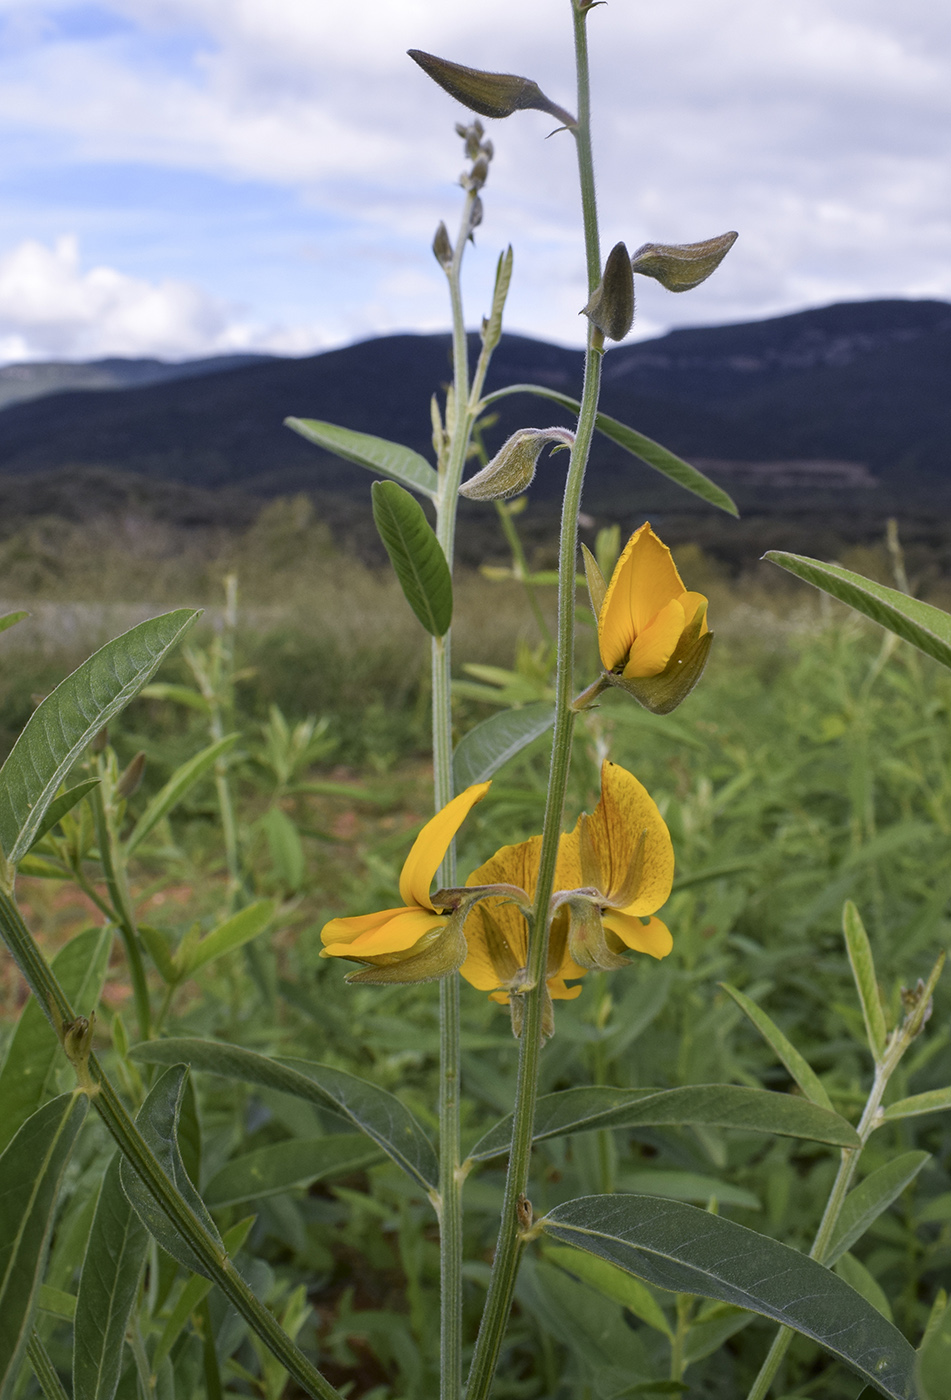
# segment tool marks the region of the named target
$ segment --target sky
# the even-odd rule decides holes
[[[477,67],[527,75],[561,106],[575,108],[570,0],[0,0],[0,362],[151,355],[174,360],[245,349],[302,355],[394,331],[441,331],[449,325],[445,279],[429,248],[437,223],[459,219],[462,149],[453,124],[467,115],[405,56],[411,46]],[[639,277],[636,338],[678,327],[752,320],[838,301],[886,297],[951,298],[951,22],[935,0],[611,0],[588,16],[602,245],[697,241],[735,228],[741,237],[716,275],[692,293],[673,294]],[[486,313],[497,256],[511,241],[516,257],[506,328],[570,346],[583,343],[584,268],[573,139],[539,111],[484,123],[496,149],[475,246],[468,250],[464,290],[470,327]]]

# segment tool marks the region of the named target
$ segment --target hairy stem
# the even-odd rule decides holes
[[[553,886],[576,714],[572,707],[578,513],[599,398],[603,337],[591,326],[588,337],[583,394],[565,490],[560,538],[557,641],[556,710],[551,763],[535,902],[529,941],[528,985],[522,1029],[511,1146],[498,1241],[490,1285],[469,1378],[466,1400],[485,1400],[491,1386],[511,1306],[520,1259],[542,1039],[542,1021],[547,992],[548,910]],[[589,287],[593,288],[601,278],[590,132],[590,113],[585,11],[573,0],[578,88],[578,122],[575,130],[581,187]]]

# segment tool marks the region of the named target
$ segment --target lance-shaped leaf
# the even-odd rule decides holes
[[[164,817],[168,815],[198,781],[213,767],[215,763],[232,749],[240,736],[235,733],[225,736],[211,744],[180,766],[157,794],[153,797],[136,823],[125,844],[126,854],[130,855]]]
[[[821,1262],[830,1267],[858,1241],[869,1227],[915,1178],[931,1156],[925,1151],[913,1151],[901,1155],[874,1171],[846,1196],[831,1240]]]
[[[499,255],[490,314],[483,324],[482,332],[483,356],[491,355],[497,346],[501,337],[503,312],[511,280],[513,268],[513,251],[510,244],[505,252]]]
[[[213,1209],[248,1201],[254,1201],[333,1176],[342,1176],[361,1169],[380,1159],[380,1150],[358,1133],[342,1133],[310,1139],[296,1138],[268,1145],[231,1160],[208,1181],[203,1192],[206,1203]]]
[[[54,799],[47,809],[46,813],[36,832],[30,850],[34,849],[38,842],[75,806],[94,788],[99,785],[100,779],[94,778],[82,782],[67,790]]]
[[[205,1278],[193,1276],[184,1286],[166,1322],[153,1354],[153,1366],[158,1367],[171,1350],[190,1317],[199,1307],[210,1291],[212,1284]],[[252,1215],[245,1218],[223,1233],[223,1241],[229,1257],[233,1258],[243,1246],[256,1218]]]
[[[456,790],[460,791],[473,784],[484,782],[501,768],[505,763],[552,726],[554,718],[554,706],[546,702],[536,702],[514,709],[505,710],[487,718],[465,734],[457,745],[453,757],[453,771]]]
[[[951,1304],[946,1303],[943,1309],[934,1316],[930,1321],[918,1355],[918,1376],[921,1400],[946,1400],[948,1392],[948,1378],[951,1373]]]
[[[321,1064],[290,1058],[272,1059],[238,1047],[200,1039],[182,1038],[141,1043],[130,1052],[134,1058],[151,1063],[186,1063],[197,1069],[294,1095],[344,1117],[374,1141],[393,1160],[428,1192],[435,1192],[438,1181],[438,1164],[432,1144],[413,1114],[392,1094],[354,1075]]]
[[[23,610],[9,613],[0,617],[0,633],[15,625],[29,616],[29,612]]]
[[[951,616],[942,610],[911,597],[900,591],[872,581],[847,569],[783,551],[768,551],[764,557],[853,608],[910,643],[945,666],[951,668]]]
[[[832,1103],[820,1080],[803,1057],[771,1019],[746,995],[727,983],[720,983],[721,987],[730,995],[765,1039],[807,1098],[825,1108],[832,1110]]]
[[[901,1099],[893,1103],[882,1111],[881,1121],[891,1121],[938,1111],[945,1111],[951,1108],[951,1087],[945,1087]]]
[[[747,1309],[803,1334],[849,1365],[867,1382],[892,1400],[915,1400],[915,1352],[905,1338],[844,1281],[817,1262],[780,1243],[726,1219],[685,1204],[641,1196],[609,1195],[583,1198],[559,1206],[539,1223],[547,1236],[604,1258],[656,1287],[712,1298]]]
[[[419,503],[401,487],[391,482],[374,482],[371,493],[374,520],[408,603],[423,626],[433,636],[443,636],[450,626],[453,608],[452,581],[445,555]]]
[[[843,910],[843,928],[849,960],[862,1009],[869,1046],[876,1061],[880,1061],[884,1052],[887,1038],[887,1029],[878,986],[870,943],[865,929],[857,909],[852,901],[847,901]]]
[[[691,244],[673,245],[646,243],[637,249],[632,258],[633,273],[649,276],[659,281],[668,291],[679,292],[691,290],[708,278],[717,268],[734,244],[738,236],[734,230],[710,239]]]
[[[64,1062],[60,1043],[37,1001],[31,996],[22,1010],[0,1071],[0,1152],[4,1149],[17,1131],[55,1089],[55,1072]],[[113,942],[113,931],[105,927],[82,931],[58,952],[52,963],[52,969],[69,1001],[88,1015],[98,1004]]]
[[[438,489],[438,475],[426,459],[411,449],[375,436],[351,430],[319,420],[289,417],[284,420],[285,425],[316,445],[337,456],[394,480],[419,493],[434,498]]]
[[[416,49],[410,49],[408,54],[440,87],[468,109],[488,118],[503,119],[520,110],[534,109],[549,113],[570,128],[576,124],[576,118],[546,97],[533,80],[512,74],[502,74],[480,70],[446,60]]]
[[[200,1227],[224,1248],[216,1226],[185,1170],[177,1138],[179,1117],[188,1069],[185,1064],[177,1063],[168,1068],[151,1089],[136,1118],[136,1123],[143,1137],[167,1176],[188,1206]],[[206,1266],[189,1247],[141,1180],[128,1159],[123,1158],[120,1167],[121,1185],[139,1219],[162,1247],[189,1271],[211,1278]]]
[[[0,1158],[0,1400],[8,1400],[14,1390],[20,1365],[28,1343],[63,1175],[88,1106],[88,1098],[77,1091],[60,1096],[41,1108],[23,1124]]]
[[[215,928],[190,948],[182,959],[181,976],[193,976],[200,969],[221,956],[242,946],[265,930],[274,917],[276,904],[271,900],[261,900],[247,906]]]
[[[114,1400],[122,1366],[125,1333],[138,1291],[139,1281],[150,1238],[120,1184],[120,1155],[116,1154],[108,1167],[101,1188],[83,1262],[75,1314],[73,1361],[73,1400]]]
[[[41,703],[26,725],[0,771],[0,844],[10,863],[15,864],[27,853],[65,776],[94,736],[133,698],[199,615],[193,610],[181,609],[141,623],[99,650],[66,679]]]
[[[604,413],[599,413],[596,418],[596,428],[605,436],[649,466],[688,491],[729,514],[738,518],[739,512],[731,497],[701,472],[653,440]],[[537,385],[516,384],[486,395],[481,401],[481,409],[502,398],[519,393],[526,393],[549,399],[577,414],[580,410],[580,402],[566,394]]]
[[[594,1086],[575,1088],[541,1096],[537,1103],[533,1141],[593,1130],[657,1126],[703,1125],[795,1137],[846,1147],[859,1147],[859,1139],[853,1127],[838,1114],[795,1096],[740,1086],[715,1084],[686,1086],[669,1090],[625,1089]],[[485,1160],[509,1150],[512,1120],[510,1114],[482,1137],[469,1154],[474,1161]]]

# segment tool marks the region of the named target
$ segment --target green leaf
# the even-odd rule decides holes
[[[702,473],[653,440],[603,413],[598,413],[595,426],[602,434],[687,491],[737,518],[740,513],[731,497]],[[565,394],[537,385],[517,383],[483,397],[480,409],[497,400],[518,393],[527,393],[556,402],[575,413],[581,412],[579,401]]]
[[[948,1378],[951,1374],[951,1304],[947,1304],[942,1313],[929,1327],[918,1356],[918,1377],[923,1400],[948,1400]]]
[[[206,1202],[213,1209],[246,1201],[253,1201],[332,1176],[345,1175],[371,1164],[380,1157],[379,1149],[367,1143],[361,1134],[345,1133],[310,1139],[292,1139],[269,1145],[231,1160],[206,1184],[203,1195]]]
[[[0,1151],[5,1148],[18,1129],[55,1090],[56,1069],[66,1064],[58,1039],[35,998],[30,997],[23,1009],[9,1043],[0,1076]],[[107,928],[95,928],[82,931],[60,950],[52,962],[52,969],[70,1003],[86,1014],[94,1010],[98,1004],[113,942],[112,931]]]
[[[890,1323],[894,1320],[890,1302],[881,1287],[865,1265],[851,1254],[846,1253],[840,1257],[835,1266],[835,1273],[863,1298]]]
[[[215,1224],[186,1173],[177,1141],[178,1122],[188,1067],[175,1062],[154,1084],[137,1116],[136,1123],[144,1139],[165,1173],[189,1207],[201,1227],[219,1244],[221,1239]],[[143,1183],[128,1159],[123,1158],[120,1167],[121,1185],[139,1219],[166,1252],[191,1272],[210,1277],[203,1263],[188,1246]]]
[[[673,1333],[669,1320],[647,1286],[630,1274],[601,1258],[569,1247],[548,1245],[544,1250],[544,1257],[614,1302],[620,1303],[646,1324],[672,1339]]]
[[[211,707],[209,701],[197,691],[187,686],[165,683],[153,683],[141,689],[141,698],[164,700],[180,704],[196,710],[206,716],[211,713]]]
[[[65,791],[53,800],[36,832],[30,849],[32,850],[41,839],[89,792],[100,783],[100,779],[96,778],[84,781]]]
[[[764,1011],[742,992],[723,981],[720,986],[730,995],[774,1051],[793,1079],[808,1099],[824,1108],[832,1110],[832,1103],[820,1080],[803,1057]]]
[[[406,447],[375,436],[357,432],[318,420],[289,417],[284,420],[285,425],[316,445],[344,459],[391,478],[417,492],[432,498],[436,496],[439,483],[437,473],[421,455]]]
[[[822,1261],[827,1267],[832,1265],[858,1241],[873,1222],[901,1193],[915,1178],[931,1156],[925,1151],[913,1151],[901,1155],[874,1171],[846,1196],[834,1232]]]
[[[75,1316],[77,1299],[74,1295],[44,1283],[40,1285],[37,1298],[37,1305],[39,1309],[64,1320],[72,1322]]]
[[[880,1061],[885,1050],[887,1030],[878,987],[871,948],[867,934],[857,909],[852,901],[846,901],[843,911],[843,929],[847,947],[849,960],[861,1004],[869,1046],[876,1061]]]
[[[473,784],[483,782],[494,774],[511,758],[551,727],[554,719],[554,706],[546,702],[536,702],[514,709],[508,709],[487,718],[464,735],[457,745],[453,757],[453,771],[456,790],[460,791]]]
[[[185,1038],[140,1043],[131,1050],[132,1058],[151,1063],[186,1063],[197,1069],[291,1094],[328,1109],[351,1121],[430,1194],[437,1190],[438,1164],[433,1146],[413,1114],[392,1094],[354,1075],[317,1063],[291,1058],[271,1059],[244,1049],[219,1042]]]
[[[233,748],[241,735],[236,733],[227,735],[208,746],[179,767],[164,786],[150,801],[125,842],[126,856],[131,855],[138,846],[184,797],[191,788],[213,767],[216,762]]]
[[[205,1278],[192,1276],[185,1284],[157,1342],[152,1365],[158,1367],[171,1350],[192,1313],[197,1310],[212,1288],[211,1282]],[[223,1239],[229,1258],[233,1258],[243,1246],[257,1217],[252,1215],[245,1218],[224,1232]]]
[[[269,808],[259,821],[266,835],[274,873],[284,889],[293,894],[300,890],[306,875],[306,858],[300,834],[294,821],[283,809],[275,805]]]
[[[855,1129],[836,1113],[795,1096],[739,1086],[714,1084],[686,1086],[670,1090],[581,1087],[541,1096],[536,1107],[534,1141],[597,1129],[668,1125],[703,1125],[777,1134],[849,1147],[860,1145]],[[483,1136],[468,1155],[477,1162],[508,1151],[511,1135],[511,1114]]]
[[[0,1400],[8,1400],[13,1393],[21,1362],[29,1339],[38,1292],[43,1275],[61,1182],[76,1138],[87,1112],[88,1098],[77,1091],[60,1096],[37,1111],[21,1127],[0,1158]]]
[[[584,1198],[559,1206],[539,1223],[546,1235],[606,1259],[656,1287],[713,1298],[753,1311],[805,1335],[851,1366],[860,1376],[894,1400],[913,1400],[915,1353],[907,1341],[874,1308],[827,1268],[790,1248],[724,1218],[684,1204],[647,1197],[610,1195]]]
[[[183,609],[146,621],[104,646],[68,677],[41,703],[26,725],[0,771],[0,845],[11,864],[15,864],[29,851],[46,813],[67,773],[95,735],[133,698],[199,615],[193,610]]]
[[[16,624],[30,616],[29,611],[17,611],[6,614],[0,617],[0,632],[5,631]]]
[[[114,1400],[123,1361],[125,1331],[138,1294],[139,1282],[150,1238],[120,1185],[120,1155],[116,1153],[104,1176],[82,1268],[75,1315],[73,1361],[73,1400]]]
[[[951,1109],[951,1088],[942,1088],[925,1092],[896,1101],[882,1111],[882,1121],[890,1121],[937,1111]]]
[[[900,591],[872,581],[847,569],[783,551],[768,551],[764,557],[853,608],[910,643],[945,666],[951,668],[951,616],[942,610],[911,597]]]
[[[443,636],[450,626],[453,608],[452,581],[445,555],[419,503],[403,488],[391,482],[375,482],[371,489],[374,520],[408,603],[424,628],[434,636]]]
[[[274,901],[265,899],[247,906],[214,929],[193,947],[183,975],[192,976],[200,969],[226,953],[242,946],[265,930],[274,918],[275,906]]]
[[[689,1171],[664,1169],[647,1169],[632,1171],[620,1171],[618,1183],[624,1190],[640,1194],[648,1194],[705,1205],[714,1197],[719,1206],[733,1206],[744,1209],[758,1211],[762,1209],[760,1200],[753,1192],[716,1178]]]

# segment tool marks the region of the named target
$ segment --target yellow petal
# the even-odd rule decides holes
[[[665,668],[684,630],[685,616],[681,603],[675,599],[662,608],[650,625],[637,635],[630,650],[629,658],[623,670],[623,676],[639,678],[659,675]]]
[[[631,536],[615,568],[602,604],[598,621],[599,647],[603,666],[610,671],[626,662],[635,638],[653,622],[657,615],[671,600],[679,598],[685,590],[669,550],[646,523]]]
[[[407,908],[395,912],[387,922],[375,929],[370,929],[347,946],[346,955],[352,958],[372,957],[410,949],[421,939],[446,925],[449,918],[416,908]]]
[[[322,942],[327,946],[321,956],[330,956],[345,955],[349,945],[366,933],[379,928],[388,922],[396,915],[403,912],[403,908],[380,911],[372,914],[345,918],[337,918],[330,921],[325,925],[321,933]]]
[[[524,918],[513,904],[498,897],[492,897],[475,906],[467,921],[465,929],[468,947],[468,955],[460,970],[463,977],[480,990],[496,988],[511,975],[511,967],[524,967],[527,956],[527,930]],[[467,885],[510,884],[523,889],[532,898],[536,886],[541,837],[533,837],[528,841],[500,848],[490,859],[471,873]],[[492,947],[499,938],[508,948],[507,967],[492,958]]]
[[[637,918],[609,909],[603,916],[603,925],[612,932],[629,948],[636,951],[646,953],[658,959],[667,956],[673,947],[672,937],[664,922],[653,916],[646,925]]]
[[[700,607],[706,608],[708,601],[705,595],[695,592],[687,591],[678,600],[683,608],[685,616],[685,628],[691,623]],[[705,615],[699,630],[699,635],[704,635],[710,630]]]
[[[472,785],[452,800],[425,825],[415,840],[402,869],[399,886],[401,897],[407,906],[415,906],[433,911],[430,894],[433,878],[459,828],[470,810],[488,791],[490,782]]]
[[[644,786],[623,767],[605,760],[601,776],[601,797],[595,811],[587,821],[598,857],[606,892],[623,887],[642,832],[645,840],[641,856],[641,879],[637,897],[622,911],[629,915],[648,915],[658,909],[669,897],[674,871],[674,855],[669,831],[656,805]]]
[[[580,986],[568,988],[562,978],[553,978],[548,980],[548,990],[552,999],[572,1000],[579,996],[582,990]],[[580,970],[578,973],[568,974],[572,976],[584,975],[584,970]]]

